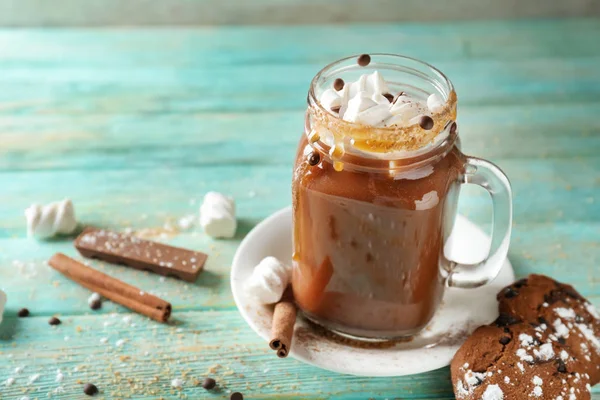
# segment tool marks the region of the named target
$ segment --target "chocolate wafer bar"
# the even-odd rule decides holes
[[[173,276],[193,283],[203,268],[207,258],[206,254],[142,239],[131,235],[100,229],[87,229],[77,237],[74,244],[78,251],[85,257],[98,259],[112,263],[119,264],[142,270],[146,270],[165,276]]]

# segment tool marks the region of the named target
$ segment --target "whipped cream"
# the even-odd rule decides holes
[[[278,302],[281,298],[291,279],[292,270],[290,266],[284,264],[275,257],[266,257],[255,267],[252,274],[245,283],[245,291],[248,296],[257,300],[262,304],[272,304]]]
[[[6,294],[1,290],[0,291],[0,323],[2,322],[3,314],[7,298]]]
[[[77,221],[75,217],[74,208],[70,199],[65,200],[44,205],[34,204],[25,210],[25,215],[27,222],[27,226],[28,236],[42,239],[52,237],[59,234],[70,234],[74,232],[77,226]]]
[[[235,234],[237,226],[237,222],[235,214],[235,204],[234,199],[217,192],[208,192],[205,196],[202,204],[200,208],[200,224],[208,235],[215,238],[232,238]]]
[[[436,93],[431,94],[425,101],[411,96],[405,93],[393,94],[385,80],[378,70],[370,74],[363,74],[356,82],[348,82],[339,90],[332,88],[327,89],[320,95],[319,100],[324,108],[335,113],[339,113],[339,117],[346,121],[376,127],[407,126],[419,123],[423,117],[430,117],[434,114],[440,112],[444,109],[445,103],[441,97]]]

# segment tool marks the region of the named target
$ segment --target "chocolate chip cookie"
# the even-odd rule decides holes
[[[502,316],[494,324],[480,327],[467,340],[455,355],[451,365],[452,380],[456,399],[490,400],[545,399],[569,400],[573,399],[584,400],[591,399],[588,374],[579,372],[581,366],[576,359],[568,354],[561,343],[552,340],[540,329],[529,324],[517,322],[510,317]]]
[[[561,344],[566,352],[573,356],[582,366],[581,372],[589,373],[592,386],[600,381],[600,316],[595,308],[571,286],[557,282],[550,278],[540,275],[531,275],[526,278],[518,281],[502,290],[498,295],[500,314],[513,320],[519,320],[532,325],[551,341]]]

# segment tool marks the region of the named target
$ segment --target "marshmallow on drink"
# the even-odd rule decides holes
[[[216,238],[230,238],[234,236],[236,231],[237,223],[235,215],[235,204],[234,199],[217,192],[210,192],[205,195],[204,200],[200,208],[200,223],[207,235]]]
[[[28,236],[42,239],[52,237],[59,234],[70,234],[74,232],[77,226],[77,222],[75,216],[73,204],[69,199],[44,205],[34,204],[25,210],[26,215]]]
[[[256,299],[262,304],[272,304],[278,302],[281,298],[291,279],[292,270],[290,266],[284,264],[275,257],[266,257],[256,266],[252,274],[245,283],[245,290],[248,296]]]
[[[319,99],[323,107],[336,113],[345,121],[376,127],[391,127],[398,126],[402,127],[417,124],[422,116],[428,116],[443,111],[445,104],[444,100],[436,93],[431,94],[426,100],[418,98],[405,94],[394,96],[380,72],[376,71],[370,74],[364,74],[356,81],[347,83],[339,90],[330,88],[322,92]],[[389,101],[394,97],[393,103]]]

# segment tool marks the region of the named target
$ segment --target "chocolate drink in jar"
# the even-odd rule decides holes
[[[457,97],[451,83],[440,71],[420,61],[393,55],[364,56],[339,60],[325,68],[312,80],[304,132],[299,143],[293,177],[294,251],[293,286],[296,302],[306,317],[334,332],[363,340],[387,340],[415,335],[429,323],[440,303],[446,286],[469,287],[481,286],[495,277],[507,252],[511,217],[510,187],[504,174],[491,163],[463,155],[460,150],[456,120]],[[447,258],[444,251],[453,228],[460,185],[471,181],[493,190],[495,224],[490,256],[477,266],[465,266]]]

